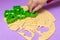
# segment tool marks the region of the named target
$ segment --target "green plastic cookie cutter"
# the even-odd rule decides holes
[[[22,14],[18,15],[17,14],[17,18],[21,20],[26,18],[26,16]]]
[[[7,17],[9,14],[9,10],[5,10],[4,15],[4,17]]]
[[[26,10],[25,13],[24,13],[26,17],[29,17],[30,15],[30,11],[28,10]]]
[[[33,12],[33,13],[28,10],[24,11],[24,9],[20,6],[13,6],[13,10],[5,10],[4,17],[5,17],[8,24],[10,24],[18,20],[19,18],[21,20],[26,18],[27,17],[35,18],[38,14],[38,12]]]
[[[11,15],[15,15],[14,14],[13,10],[5,10],[4,17],[8,17],[9,16],[10,18]]]
[[[17,19],[18,21],[17,17],[13,18],[15,17],[7,17],[6,20],[8,24],[10,24],[16,21]]]
[[[33,12],[35,13],[31,13],[30,16],[32,18],[36,17],[38,14],[38,12]]]
[[[21,10],[21,6],[13,6],[13,9],[18,12]]]

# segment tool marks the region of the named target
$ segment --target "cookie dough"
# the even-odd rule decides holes
[[[22,20],[18,20],[15,22],[11,24],[8,24],[9,29],[16,31],[19,27],[20,32],[17,33],[21,35],[27,40],[32,40],[35,34],[34,33],[36,32],[40,35],[42,36],[37,39],[38,40],[48,40],[48,38],[49,38],[54,34],[55,30],[55,24],[54,23],[56,19],[54,17],[48,10],[43,9],[42,11],[38,13],[37,17],[33,18],[28,17]],[[41,26],[47,27],[49,30],[47,32],[43,32],[43,33],[37,30],[39,27],[43,27]],[[22,32],[23,29],[29,31],[30,32],[32,36],[30,37],[27,36],[23,33],[25,32]],[[23,6],[21,7],[25,10],[28,10],[28,7],[27,6]],[[4,18],[4,19],[6,23],[6,18]]]

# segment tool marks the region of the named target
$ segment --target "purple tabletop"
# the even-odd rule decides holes
[[[8,26],[4,21],[4,10],[7,10],[12,9],[13,6],[18,5],[27,5],[27,0],[0,0],[0,40],[26,40],[16,32],[9,29]],[[56,29],[55,33],[48,39],[51,40],[60,40],[60,34],[59,36],[60,32],[60,26],[59,28],[60,24],[60,17],[59,19],[60,13],[59,15],[60,11],[60,2],[58,1],[54,1],[56,2],[53,2],[45,6],[44,9],[46,9],[52,13],[56,19],[55,25]],[[34,40],[38,40],[36,39],[37,37],[37,33],[36,36],[34,39]]]

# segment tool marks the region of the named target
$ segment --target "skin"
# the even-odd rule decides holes
[[[30,12],[34,12],[39,10],[40,9],[46,4],[47,0],[29,0],[28,3],[28,7],[30,11]]]

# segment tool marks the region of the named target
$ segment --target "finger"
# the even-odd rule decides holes
[[[38,5],[38,6],[34,8],[36,9],[33,9],[33,12],[37,11],[43,7],[42,5]]]
[[[37,4],[34,2],[33,2],[30,7],[30,12],[32,12],[32,11]]]
[[[32,4],[32,0],[29,0],[27,6],[28,4],[29,9],[31,4]]]

